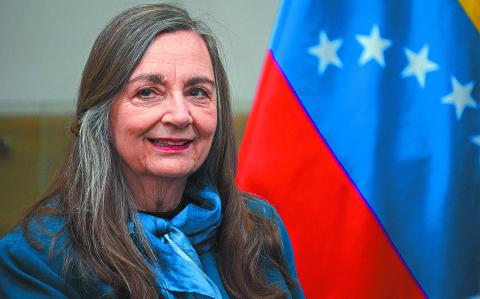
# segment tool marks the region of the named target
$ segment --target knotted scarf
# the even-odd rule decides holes
[[[199,255],[209,250],[213,244],[213,239],[222,218],[220,197],[211,187],[206,187],[195,195],[195,202],[190,202],[182,211],[169,221],[162,218],[139,212],[138,217],[145,235],[155,253],[157,258],[156,262],[149,261],[149,265],[156,278],[155,282],[163,297],[170,298],[177,296],[184,298],[221,298],[220,292],[215,284],[204,272]]]

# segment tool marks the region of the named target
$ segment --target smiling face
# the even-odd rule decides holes
[[[137,67],[132,73],[123,91],[118,95],[111,108],[110,120],[115,148],[121,159],[123,173],[128,182],[144,178],[175,179],[186,182],[187,178],[201,166],[209,153],[217,124],[217,102],[213,68],[208,50],[202,38],[192,31],[179,31],[177,32],[160,34],[151,44]]]

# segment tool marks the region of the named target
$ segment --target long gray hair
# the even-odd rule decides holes
[[[65,265],[74,264],[85,278],[90,271],[112,285],[116,293],[136,298],[158,298],[153,276],[140,252],[154,260],[153,252],[140,231],[140,240],[135,244],[130,235],[127,224],[131,221],[137,222],[135,202],[122,174],[119,159],[113,145],[109,120],[109,112],[113,101],[125,85],[133,71],[156,36],[162,33],[180,31],[193,31],[203,39],[208,49],[213,66],[217,91],[217,126],[212,146],[206,161],[188,180],[187,189],[196,191],[207,182],[216,187],[222,200],[223,218],[217,237],[218,257],[219,268],[224,285],[231,296],[241,298],[278,297],[284,294],[266,282],[259,257],[264,256],[280,269],[288,284],[295,285],[288,275],[282,259],[278,233],[273,223],[250,212],[235,185],[236,158],[228,82],[215,40],[206,25],[191,18],[185,10],[166,4],[136,6],[125,11],[113,19],[100,34],[94,44],[84,70],[79,92],[75,117],[71,130],[77,137],[73,140],[69,158],[59,176],[46,193],[41,201],[32,207],[23,222],[25,228],[30,219],[40,216],[49,199],[56,197],[60,203],[58,210],[65,219],[65,228],[70,236],[71,244],[81,258],[77,260],[67,258]]]

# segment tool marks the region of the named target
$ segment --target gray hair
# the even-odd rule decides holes
[[[289,286],[294,286],[295,282],[289,275],[281,254],[280,237],[274,223],[262,215],[257,215],[248,209],[235,184],[236,154],[228,81],[214,37],[205,24],[191,18],[185,10],[166,4],[136,6],[126,10],[114,18],[97,37],[85,66],[79,91],[76,113],[71,129],[75,135],[69,157],[56,180],[45,193],[40,201],[31,207],[21,223],[25,234],[31,243],[35,243],[29,233],[28,224],[35,218],[51,213],[64,215],[65,228],[70,238],[70,244],[78,254],[66,254],[64,269],[74,266],[86,281],[92,273],[112,286],[117,296],[139,298],[158,298],[158,291],[154,283],[155,279],[143,257],[155,259],[153,252],[140,230],[132,240],[128,227],[129,220],[138,223],[135,202],[122,174],[119,157],[113,145],[109,116],[112,103],[125,86],[131,74],[156,36],[163,33],[181,31],[191,31],[196,33],[204,40],[211,58],[214,72],[217,96],[217,127],[209,154],[199,169],[188,178],[187,191],[194,192],[207,183],[214,185],[222,201],[223,220],[217,234],[217,261],[223,284],[231,297],[242,298],[276,298],[286,295],[283,291],[265,280],[264,266],[260,261],[269,260],[279,269]],[[59,204],[55,212],[51,212],[51,198],[58,198]]]
[[[203,165],[189,180],[188,187],[193,190],[199,188],[208,181],[215,185],[224,154],[223,150],[229,143],[226,132],[231,131],[231,123],[228,84],[215,40],[207,27],[202,23],[191,18],[184,10],[168,5],[142,5],[127,10],[112,20],[99,35],[92,49],[84,70],[77,103],[76,119],[74,126],[77,137],[73,144],[73,151],[69,164],[71,173],[67,177],[67,184],[72,188],[67,188],[63,198],[66,213],[72,223],[69,230],[74,230],[73,235],[80,237],[76,241],[84,245],[91,256],[90,263],[94,270],[102,276],[117,275],[119,280],[124,282],[129,294],[143,294],[138,284],[143,284],[131,279],[128,271],[122,271],[125,267],[120,260],[112,257],[126,255],[118,249],[117,240],[121,240],[126,251],[134,254],[133,264],[141,265],[142,276],[149,276],[148,268],[140,255],[134,251],[134,244],[128,236],[127,222],[132,221],[137,224],[136,207],[130,191],[122,175],[118,156],[113,146],[109,118],[111,106],[117,95],[123,88],[149,46],[158,34],[179,31],[194,31],[202,37],[208,49],[212,61],[217,89],[217,127],[211,151]],[[155,256],[142,233],[138,231],[143,252],[154,260]],[[112,240],[108,235],[114,228],[122,237]],[[111,268],[115,271],[100,270]],[[102,255],[104,259],[94,258]],[[126,263],[133,258],[130,256]]]

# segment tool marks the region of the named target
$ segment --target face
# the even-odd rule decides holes
[[[110,119],[115,148],[122,161],[122,169],[127,179],[131,176],[138,178],[150,177],[185,180],[203,164],[210,150],[217,124],[216,91],[213,68],[208,50],[202,38],[193,32],[181,31],[178,32],[160,34],[149,47],[136,69],[132,73],[126,86],[116,99],[112,105]]]

